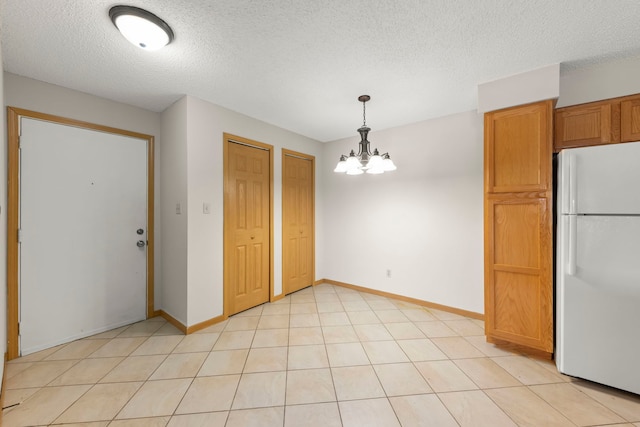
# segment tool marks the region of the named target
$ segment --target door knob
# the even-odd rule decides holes
[[[138,240],[136,244],[137,246],[137,247],[141,248],[145,246],[145,242],[143,240],[139,240],[139,242]]]
[[[145,232],[144,231],[142,228],[138,228],[140,229],[137,229],[136,233],[139,235],[141,235]]]

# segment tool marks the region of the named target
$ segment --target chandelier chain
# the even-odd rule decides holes
[[[363,126],[366,126],[366,102],[363,102]]]

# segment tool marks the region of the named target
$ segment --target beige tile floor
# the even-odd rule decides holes
[[[158,317],[17,359],[7,364],[4,426],[74,425],[79,426],[262,426],[359,426],[591,426],[598,425],[640,427],[640,397],[559,374],[551,363],[504,351],[484,342],[483,322],[386,298],[325,284],[303,290],[274,303],[256,307],[188,337]]]

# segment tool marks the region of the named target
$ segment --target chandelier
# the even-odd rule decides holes
[[[359,150],[357,154],[352,149],[349,156],[342,155],[334,171],[338,173],[345,173],[348,175],[359,175],[365,172],[369,174],[381,174],[388,171],[392,171],[397,169],[390,157],[388,153],[380,154],[377,148],[372,153],[369,147],[370,143],[367,138],[370,128],[366,126],[366,114],[365,103],[370,100],[370,95],[361,95],[358,99],[363,105],[363,125],[358,129],[361,139],[359,143]]]

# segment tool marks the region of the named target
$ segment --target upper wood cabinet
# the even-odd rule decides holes
[[[565,148],[589,146],[625,142],[640,141],[640,95],[632,95],[623,97],[560,108],[555,111],[555,128],[554,149],[555,153]]]
[[[485,333],[489,342],[514,344],[532,349],[536,353],[550,357],[553,352],[553,246],[552,229],[553,197],[552,178],[553,102],[552,100],[485,113],[485,187],[484,202],[485,216]]]
[[[552,126],[550,105],[546,102],[526,105],[493,112],[485,114],[485,191],[489,193],[496,193],[546,191],[551,187],[551,145],[549,144]]]
[[[554,151],[559,151],[564,148],[606,144],[620,142],[620,103],[613,101],[604,101],[556,109],[555,114],[555,130]]]
[[[621,101],[621,138],[622,142],[627,142],[640,141],[640,96],[635,96],[631,97],[628,97]]]

